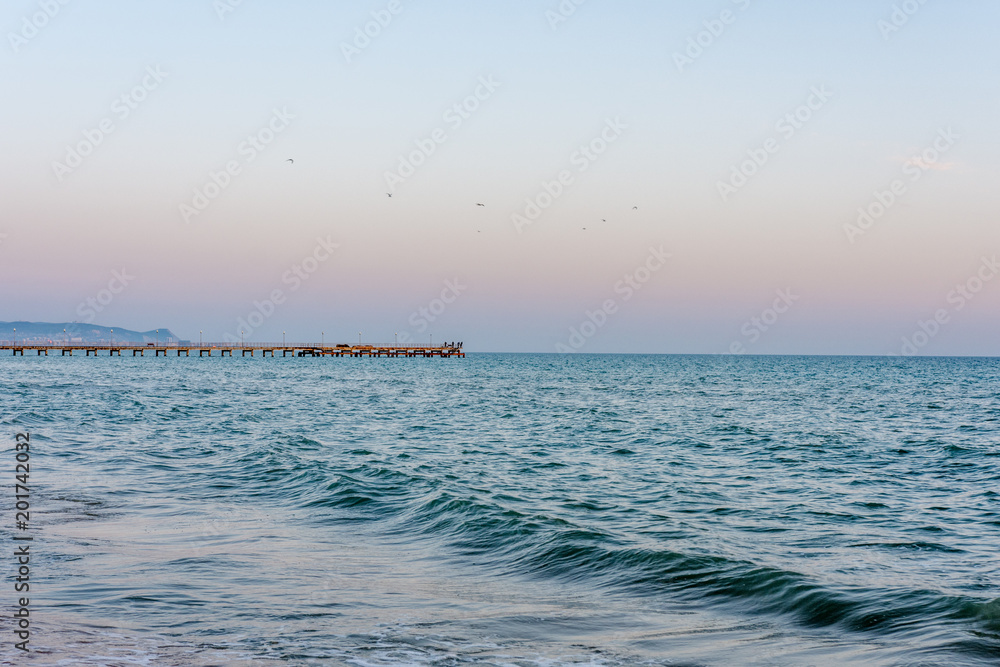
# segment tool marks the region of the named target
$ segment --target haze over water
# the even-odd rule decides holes
[[[466,360],[374,359],[0,358],[0,423],[6,433],[31,431],[34,523],[33,654],[25,660],[4,640],[1,656],[34,665],[74,664],[605,665],[991,665],[1000,659],[1000,573],[995,552],[1000,539],[1000,362],[995,359],[643,356],[471,355]]]

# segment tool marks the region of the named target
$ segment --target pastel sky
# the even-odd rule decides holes
[[[176,0],[172,2],[9,0],[0,11],[0,283],[0,320],[81,321],[141,330],[167,326],[183,338],[223,339],[248,328],[247,340],[352,341],[463,340],[468,351],[1000,355],[1000,233],[997,183],[1000,170],[999,4],[991,0],[697,1],[464,1]],[[97,301],[120,272],[113,300]]]

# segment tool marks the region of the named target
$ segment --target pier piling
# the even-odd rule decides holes
[[[192,349],[198,351],[198,357],[213,357],[213,351],[218,350],[221,357],[233,357],[236,350],[241,351],[241,357],[255,357],[258,350],[263,358],[274,358],[279,350],[283,357],[304,358],[343,357],[358,358],[465,358],[461,344],[436,346],[325,345],[307,344],[303,345],[269,344],[202,344],[195,346],[184,344],[137,344],[124,343],[104,344],[86,343],[82,344],[28,343],[19,341],[15,344],[0,341],[0,351],[11,350],[13,356],[24,356],[26,350],[36,352],[36,356],[48,356],[51,351],[58,350],[62,356],[73,356],[74,351],[84,351],[86,358],[107,351],[110,357],[122,357],[122,351],[131,352],[133,357],[144,357],[146,351],[153,351],[155,357],[167,357],[169,352],[175,351],[177,357],[190,357]]]

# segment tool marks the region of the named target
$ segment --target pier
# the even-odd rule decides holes
[[[144,357],[148,354],[155,357],[164,356],[190,357],[235,356],[250,357],[259,356],[306,357],[320,357],[451,358],[465,358],[461,344],[434,346],[363,345],[285,344],[253,343],[239,344],[217,343],[186,344],[120,343],[74,343],[70,344],[14,342],[0,342],[0,352],[11,351],[13,356],[48,356],[52,354],[62,356],[72,356],[76,353],[86,356],[123,356]]]

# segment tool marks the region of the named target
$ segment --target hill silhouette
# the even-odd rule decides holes
[[[112,341],[126,343],[149,343],[158,341],[162,343],[179,343],[179,338],[166,328],[160,328],[158,335],[156,330],[141,332],[119,327],[107,327],[93,324],[79,323],[45,323],[20,321],[21,322],[0,322],[0,340],[30,343],[99,343]]]

